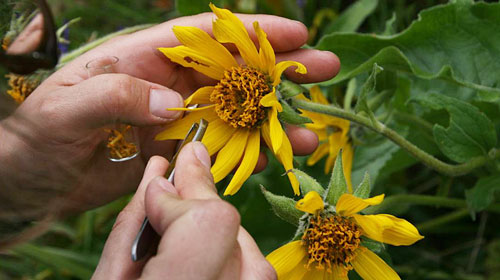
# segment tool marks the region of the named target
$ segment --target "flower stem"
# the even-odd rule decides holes
[[[484,165],[489,161],[500,157],[500,152],[494,148],[490,151],[488,155],[476,157],[462,164],[448,164],[436,158],[430,154],[422,150],[410,142],[393,130],[387,127],[382,123],[376,120],[361,116],[337,107],[320,104],[304,100],[294,99],[293,104],[298,108],[309,111],[319,113],[330,115],[343,118],[364,126],[386,137],[405,150],[411,155],[429,167],[443,174],[454,177],[464,175],[479,167]]]
[[[88,51],[109,40],[113,38],[121,35],[133,33],[150,27],[155,24],[141,24],[143,25],[138,25],[127,28],[121,30],[107,35],[84,45],[79,48],[72,51],[62,56],[57,66],[58,70],[60,68],[77,57]]]
[[[438,217],[426,222],[416,225],[420,232],[427,232],[431,230],[432,229],[440,227],[445,224],[455,221],[464,217],[468,215],[469,213],[467,209],[460,209],[444,215]]]

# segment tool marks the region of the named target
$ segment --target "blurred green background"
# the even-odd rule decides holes
[[[406,218],[415,224],[426,238],[411,247],[389,247],[382,255],[404,279],[500,279],[500,239],[497,221],[499,214],[482,212],[474,222],[466,209],[453,210],[428,206],[400,205],[388,211]],[[110,204],[57,223],[45,235],[0,254],[0,279],[88,279],[92,275],[107,237],[118,214],[131,197],[123,197]],[[421,10],[449,2],[426,0],[419,1],[385,0],[340,1],[336,0],[215,0],[214,4],[228,8],[235,12],[272,14],[302,21],[310,29],[309,45],[314,46],[323,35],[335,32],[356,32],[376,34],[395,34],[405,29],[414,21]],[[139,0],[48,0],[59,27],[73,18],[81,17],[81,21],[70,26],[67,36],[71,43],[66,47],[71,50],[107,34],[138,24],[162,22],[175,17],[208,11],[208,1],[158,0],[145,1]],[[292,197],[291,188],[281,166],[269,154],[270,164],[265,171],[250,178],[236,196],[225,198],[239,209],[242,219],[242,224],[256,240],[265,255],[290,240],[296,228],[274,216],[260,190],[260,184],[275,193]],[[373,194],[435,194],[440,193],[450,197],[462,197],[465,189],[475,183],[468,176],[454,181],[409,160],[404,151],[398,150],[395,156],[379,170],[380,175],[374,183]],[[304,157],[296,157],[299,167],[325,184],[329,178],[322,173],[322,162],[316,167],[306,167]],[[334,99],[342,95],[345,85],[339,85],[330,89],[329,95]],[[408,137],[411,141],[421,141],[419,133],[411,131]],[[226,184],[228,179],[218,184],[221,191]],[[2,32],[8,21],[2,17]],[[0,90],[4,92],[6,87],[3,79]]]

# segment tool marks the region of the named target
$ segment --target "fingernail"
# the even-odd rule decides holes
[[[196,141],[194,142],[193,143],[193,147],[195,155],[200,162],[208,168],[212,167],[211,166],[211,162],[210,157],[206,148],[201,142],[197,141]]]
[[[154,182],[159,186],[165,191],[169,193],[176,194],[177,194],[177,191],[173,185],[166,179],[163,177],[159,176],[155,178],[154,177]]]
[[[166,109],[171,108],[178,108],[183,107],[183,101],[181,96],[176,92],[172,90],[168,89],[153,89],[150,91],[149,102],[149,109],[151,114],[158,117],[168,119],[174,119],[178,117],[181,113],[180,111],[170,111]]]

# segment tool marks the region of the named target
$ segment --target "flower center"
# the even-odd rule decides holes
[[[337,215],[333,215],[325,217],[318,216],[311,219],[309,228],[305,232],[302,238],[302,242],[307,248],[309,260],[308,259],[307,268],[317,262],[316,268],[321,270],[326,267],[327,271],[331,273],[334,266],[340,266],[347,270],[353,269],[350,263],[354,258],[356,249],[359,247],[361,240],[361,231],[351,218],[347,218]]]
[[[266,117],[266,108],[260,104],[260,100],[267,94],[271,92],[272,88],[269,84],[267,75],[266,75],[255,69],[244,67],[233,67],[224,72],[224,78],[220,80],[211,94],[210,99],[215,105],[215,110],[219,117],[227,123],[236,128],[248,127],[249,128],[258,127]]]

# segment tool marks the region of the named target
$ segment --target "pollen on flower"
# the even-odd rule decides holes
[[[112,158],[120,159],[129,157],[137,153],[137,146],[133,143],[131,143],[126,140],[124,135],[126,134],[128,130],[133,128],[129,125],[125,125],[121,131],[116,129],[105,129],[106,132],[110,133],[108,140],[107,146],[110,150],[109,153]]]
[[[303,244],[307,246],[308,260],[306,267],[309,270],[312,265],[316,264],[315,268],[321,270],[325,269],[332,274],[333,267],[339,266],[343,268],[347,271],[352,269],[350,263],[355,257],[355,252],[358,248],[360,244],[361,231],[351,218],[342,217],[338,215],[329,215],[325,217],[318,215],[311,219],[309,228],[304,233],[302,240]]]
[[[9,79],[8,84],[10,89],[8,89],[6,93],[12,97],[16,102],[16,103],[20,104],[24,101],[26,97],[30,95],[38,85],[38,82],[30,79],[26,79],[25,76],[13,74],[12,73],[5,76]]]
[[[266,108],[260,104],[261,99],[267,94],[271,92],[272,88],[270,85],[268,76],[255,69],[247,67],[233,67],[224,72],[224,78],[219,81],[210,97],[210,101],[215,104],[215,111],[221,119],[236,128],[249,128],[258,127],[266,117]]]

